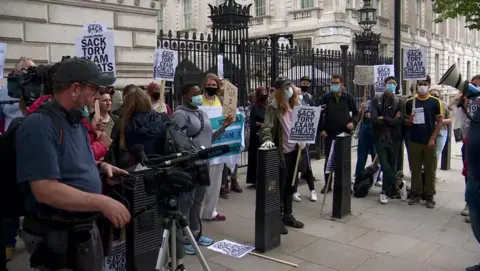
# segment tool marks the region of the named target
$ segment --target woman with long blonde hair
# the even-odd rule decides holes
[[[297,228],[303,228],[305,224],[296,220],[293,214],[293,200],[292,198],[294,190],[292,184],[293,177],[298,178],[298,176],[294,176],[294,172],[298,150],[306,148],[304,144],[289,143],[289,139],[292,126],[293,107],[300,104],[297,93],[293,84],[288,78],[280,77],[275,82],[273,86],[276,90],[274,98],[268,105],[265,114],[264,122],[259,132],[260,142],[262,142],[261,148],[273,148],[277,145],[280,159],[280,192],[281,198],[283,227],[280,232],[287,235],[288,231],[285,226]],[[305,167],[303,161],[299,165],[298,172],[302,172]]]

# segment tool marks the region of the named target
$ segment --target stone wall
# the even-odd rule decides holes
[[[82,34],[84,24],[95,22],[105,24],[109,30],[114,32],[117,78],[116,86],[121,87],[130,83],[142,85],[148,84],[152,79],[153,56],[156,43],[157,24],[156,19],[159,2],[147,0],[37,0],[30,1],[21,0],[1,0],[0,9],[0,41],[8,43],[5,70],[5,75],[12,69],[17,61],[22,57],[32,58],[37,64],[59,61],[63,55],[75,56],[74,44],[76,37]]]

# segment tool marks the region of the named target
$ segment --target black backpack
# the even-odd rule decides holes
[[[25,200],[26,192],[25,186],[17,184],[17,178],[16,151],[15,144],[16,146],[15,134],[16,132],[27,116],[15,118],[10,124],[6,132],[0,135],[0,169],[1,175],[0,180],[1,184],[0,195],[0,215],[4,217],[18,217],[25,214],[24,204]],[[50,102],[47,102],[31,114],[43,114],[52,118],[59,133],[60,137],[60,145],[62,142],[62,138],[63,132],[61,126],[60,118],[53,112],[53,108]]]
[[[190,152],[195,150],[191,140],[187,135],[184,129],[173,122],[169,116],[165,113],[158,113],[161,115],[164,125],[164,129],[165,131],[164,136],[161,140],[164,146],[159,146],[159,153],[162,155],[168,155],[187,151]]]
[[[353,188],[353,195],[358,198],[362,198],[366,197],[369,192],[370,188],[373,184],[374,180],[374,177],[378,170],[380,169],[378,165],[373,164],[369,166],[365,168],[365,169],[362,173],[355,177],[355,182]]]

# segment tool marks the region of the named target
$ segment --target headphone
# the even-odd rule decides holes
[[[75,109],[67,110],[62,106],[54,99],[52,101],[52,105],[56,108],[60,110],[60,111],[66,118],[69,124],[76,127],[77,126],[81,123],[81,120],[83,116],[82,111],[78,109]]]

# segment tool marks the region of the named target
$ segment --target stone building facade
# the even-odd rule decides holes
[[[114,34],[117,76],[116,86],[120,87],[131,83],[141,85],[145,85],[151,82],[154,50],[156,43],[157,20],[159,1],[141,0],[29,0],[0,0],[0,41],[8,43],[6,57],[5,76],[22,56],[33,59],[37,64],[42,64],[59,61],[63,55],[75,56],[75,50],[74,45],[76,37],[82,34],[84,24],[96,22],[106,25]]]
[[[469,78],[480,72],[480,34],[477,30],[471,31],[465,28],[465,21],[462,17],[437,24],[433,23],[435,15],[432,11],[432,0],[403,0],[403,11],[397,11],[393,10],[394,0],[371,0],[372,4],[377,8],[378,22],[373,31],[381,34],[380,54],[393,57],[394,19],[395,12],[402,12],[402,46],[426,47],[428,52],[428,69],[433,81],[436,82],[452,63],[456,63],[463,75]],[[250,26],[249,33],[250,37],[262,37],[272,34],[294,34],[295,45],[319,48],[339,50],[341,45],[349,45],[349,50],[355,51],[354,34],[362,31],[358,24],[357,11],[363,6],[363,1],[356,0],[235,0],[242,5],[252,4]],[[158,21],[158,27],[166,30],[208,33],[212,25],[208,18],[210,11],[207,4],[217,5],[225,2],[225,0],[182,0],[168,1],[164,0],[160,6]]]

